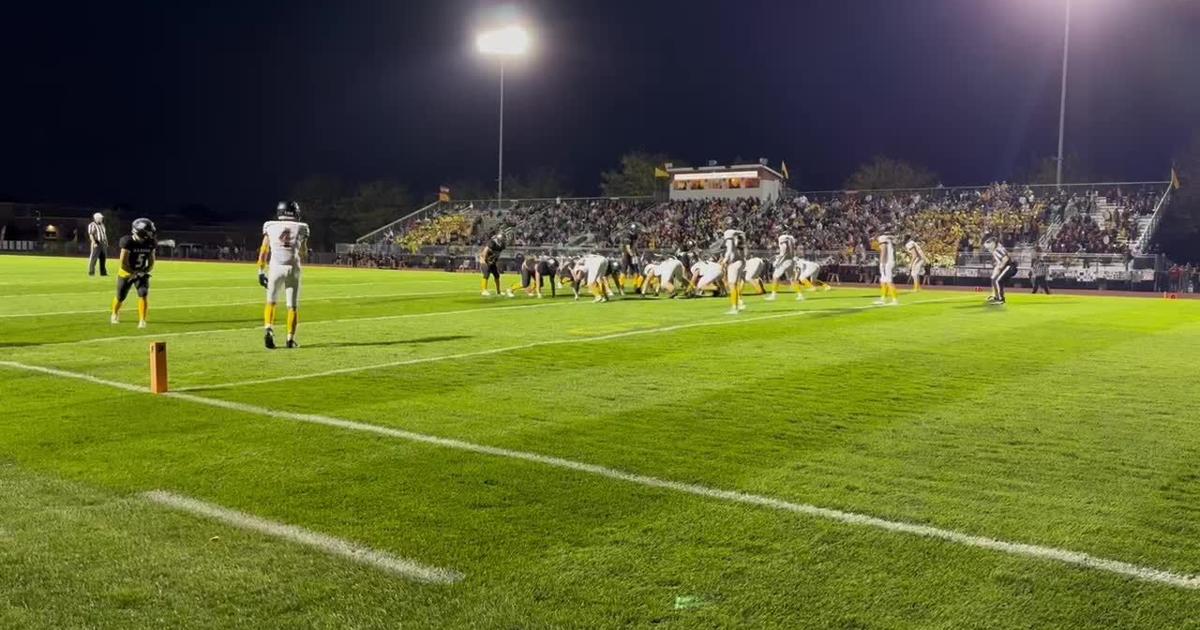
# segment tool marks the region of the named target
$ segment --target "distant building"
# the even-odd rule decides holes
[[[670,168],[666,169],[670,177],[669,199],[674,200],[755,198],[764,202],[779,199],[783,187],[784,177],[780,172],[760,163],[726,166],[713,166],[690,168]]]

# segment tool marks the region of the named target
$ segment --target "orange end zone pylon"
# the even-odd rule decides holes
[[[158,394],[166,393],[168,390],[168,379],[166,342],[152,342],[150,348],[150,388],[153,393]]]

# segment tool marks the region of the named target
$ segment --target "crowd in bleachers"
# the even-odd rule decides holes
[[[978,249],[986,235],[994,235],[1011,248],[1036,244],[1051,224],[1062,224],[1048,246],[1054,252],[1124,253],[1137,235],[1137,218],[1152,212],[1159,191],[1075,188],[1062,191],[1000,183],[988,187],[891,192],[793,193],[778,201],[763,202],[756,199],[667,201],[644,199],[583,199],[514,201],[504,210],[478,208],[466,202],[445,205],[434,213],[410,223],[406,232],[384,234],[384,241],[410,253],[432,245],[475,247],[499,230],[509,231],[514,247],[574,245],[597,248],[616,248],[632,224],[637,224],[643,247],[651,250],[672,249],[691,242],[702,247],[711,244],[722,230],[732,227],[747,233],[752,249],[771,250],[779,234],[794,234],[802,251],[823,252],[841,262],[854,263],[868,260],[874,237],[885,231],[919,240],[934,265],[951,265],[959,252]],[[1103,215],[1104,227],[1092,219]]]
[[[477,229],[481,219],[477,217],[471,217],[460,213],[435,216],[418,220],[405,232],[399,236],[393,238],[396,244],[411,252],[419,251],[422,247],[454,244],[470,237]]]
[[[1151,215],[1162,192],[1151,188],[1143,188],[1130,191],[1115,188],[1086,196],[1075,212],[1069,214],[1051,244],[1051,251],[1061,253],[1122,253],[1128,250],[1128,244],[1133,242],[1139,235],[1139,218]],[[1106,201],[1106,209],[1101,209],[1098,202],[1101,198]],[[1096,219],[1104,221],[1102,225]]]
[[[1135,227],[1128,225],[1124,225],[1120,228],[1111,225],[1102,229],[1090,215],[1076,215],[1065,221],[1055,237],[1050,250],[1056,253],[1075,253],[1079,252],[1098,253],[1118,253],[1123,250],[1117,239],[1118,235],[1122,229],[1128,231],[1136,231]]]

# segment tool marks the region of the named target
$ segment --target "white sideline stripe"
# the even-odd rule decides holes
[[[304,322],[305,328],[321,324],[340,324],[350,322],[379,321],[431,317],[523,309],[539,308],[555,306],[565,306],[568,302],[548,302],[543,303],[498,307],[455,310],[357,318],[348,318],[325,320],[309,320]],[[158,334],[150,333],[136,333],[128,335],[85,339],[76,341],[58,342],[34,345],[25,348],[39,348],[130,340],[153,340],[200,335],[207,335],[228,332],[244,332],[255,331],[261,333],[262,325],[252,327],[226,328]]]
[[[302,303],[353,299],[448,295],[463,294],[463,291],[434,291],[432,292],[414,292],[321,297],[302,299]],[[151,311],[179,309],[202,309],[261,304],[265,303],[263,298],[251,301],[184,305],[152,306]],[[7,314],[0,314],[0,318],[9,318],[32,317],[83,314],[108,314],[108,310],[89,309],[81,310],[50,312]]]
[[[260,379],[179,388],[175,390],[179,392],[198,391],[300,380],[412,365],[454,360],[499,354],[555,345],[596,342],[650,334],[671,332],[687,329],[749,323],[808,315],[815,313],[830,312],[845,310],[865,310],[885,307],[873,304],[864,306],[829,309],[806,309],[755,317],[731,317],[652,328],[635,330],[596,336],[550,340],[454,354],[425,357],[360,366],[347,367],[306,374],[297,374]],[[916,301],[912,303],[929,303],[964,300],[960,297]]]
[[[1060,548],[1007,541],[930,526],[884,519],[864,514],[788,501],[772,497],[669,480],[551,456],[490,446],[321,415],[295,413],[218,399],[212,399],[184,393],[169,393],[168,397],[193,403],[245,413],[377,435],[468,452],[535,463],[650,487],[739,504],[755,506],[843,523],[945,541],[956,544],[1041,560],[1048,560],[1186,589],[1200,589],[1200,577],[1124,562]],[[147,388],[110,381],[84,374],[8,361],[0,361],[0,366],[76,379],[140,393],[149,393]]]
[[[164,491],[151,491],[140,494],[143,499],[168,508],[217,521],[241,529],[255,532],[278,538],[379,569],[388,573],[426,583],[451,584],[462,580],[463,574],[445,569],[425,566],[417,562],[299,527],[272,521],[210,503]]]

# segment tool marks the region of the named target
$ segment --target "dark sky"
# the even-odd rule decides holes
[[[1064,0],[687,0],[543,0],[504,5],[476,0],[283,2],[259,0],[192,2],[24,2],[4,9],[5,36],[0,39],[0,195],[21,200],[98,204],[129,203],[144,211],[169,210],[190,202],[205,203],[229,215],[260,212],[307,174],[326,173],[354,180],[392,177],[424,195],[449,180],[494,178],[498,88],[496,65],[473,52],[473,32],[499,10],[517,10],[536,31],[537,53],[508,69],[506,171],[553,165],[570,179],[574,193],[596,193],[599,172],[632,147],[667,152],[690,161],[767,158],[787,161],[799,189],[836,188],[856,164],[880,152],[925,163],[948,184],[972,184],[1012,177],[1036,156],[1055,152]],[[1200,124],[1200,3],[1189,0],[1075,0],[1067,141],[1099,178],[1163,179],[1173,155]]]

